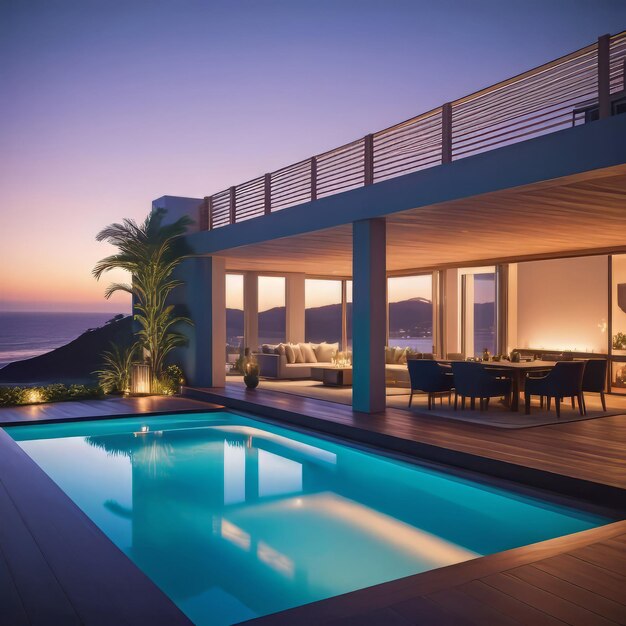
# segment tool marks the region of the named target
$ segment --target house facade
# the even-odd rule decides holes
[[[625,66],[626,33],[601,37],[597,42],[525,73],[343,146],[204,198],[161,197],[152,206],[166,208],[170,217],[189,213],[196,222],[186,238],[194,252],[179,268],[185,284],[176,295],[194,321],[187,346],[177,354],[192,387],[222,387],[227,381],[227,345],[234,353],[246,347],[263,355],[262,344],[329,342],[350,365],[353,409],[371,414],[385,409],[391,369],[385,347],[407,347],[442,358],[518,352],[601,355],[609,359],[608,391],[624,394],[626,387],[626,254],[626,114]],[[276,358],[261,357],[261,375],[281,376]],[[293,378],[306,377],[306,364],[294,363]]]

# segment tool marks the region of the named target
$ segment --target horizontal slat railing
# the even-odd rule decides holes
[[[611,114],[614,99],[626,93],[626,31],[616,35],[599,37],[598,42],[524,73],[373,134],[205,198],[200,215],[200,230],[208,230],[247,220],[303,203],[382,181],[553,132]]]

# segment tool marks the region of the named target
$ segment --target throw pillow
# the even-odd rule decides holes
[[[315,355],[318,362],[326,363],[331,362],[336,355],[339,347],[338,343],[329,344],[325,342],[321,342],[315,351]]]
[[[296,362],[296,357],[294,349],[294,346],[291,344],[285,344],[284,348],[287,361],[288,364],[292,364]]]
[[[406,365],[407,361],[407,349],[405,348],[397,348],[396,351],[396,362],[401,365]]]
[[[280,356],[283,355],[286,355],[286,345],[287,344],[281,343],[277,345],[274,352]]]
[[[385,364],[394,364],[395,360],[395,349],[391,347],[387,346],[385,346]]]
[[[316,363],[317,359],[311,343],[300,343],[299,346],[301,350],[304,360],[304,362],[309,363]]]
[[[296,344],[290,344],[291,348],[292,348],[295,360],[292,362],[299,363],[304,363],[305,361],[300,345]]]

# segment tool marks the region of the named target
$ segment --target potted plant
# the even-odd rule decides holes
[[[621,332],[617,332],[613,337],[612,347],[614,351],[626,351],[626,333]]]
[[[258,386],[260,370],[259,365],[255,357],[250,354],[250,349],[246,347],[241,368],[244,378],[244,383],[248,389],[254,389]]]

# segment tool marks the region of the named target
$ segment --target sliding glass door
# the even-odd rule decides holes
[[[495,267],[481,267],[462,270],[461,291],[461,318],[463,354],[467,357],[480,357],[486,349],[492,356],[497,350],[497,305],[496,272]]]

